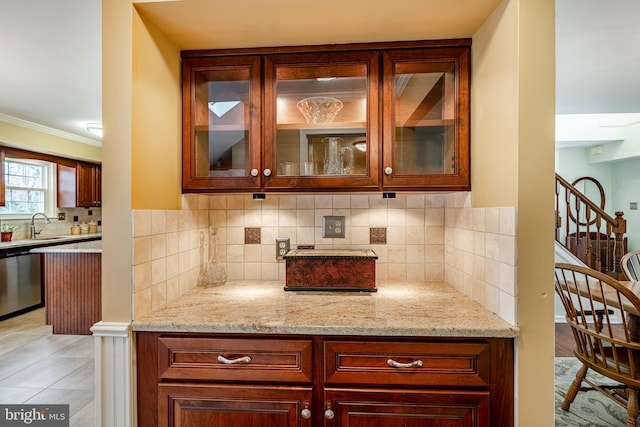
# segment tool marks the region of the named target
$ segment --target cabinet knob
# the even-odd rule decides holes
[[[265,168],[263,173],[264,175],[265,176],[267,177],[271,175],[271,170],[267,168],[266,170]]]
[[[251,168],[250,174],[251,176],[256,177],[257,177],[259,173],[258,169],[254,169],[256,168],[252,169]]]
[[[393,173],[393,169],[390,167],[386,167],[384,170],[385,174],[387,175],[391,175]]]
[[[304,408],[301,412],[301,417],[305,419],[307,419],[311,418],[311,412],[308,408]]]
[[[335,414],[333,410],[331,409],[331,405],[329,404],[327,404],[327,408],[325,411],[324,415],[326,419],[330,420],[334,418]]]

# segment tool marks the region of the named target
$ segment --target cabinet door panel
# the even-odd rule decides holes
[[[452,48],[439,50],[386,51],[383,56],[383,83],[384,175],[383,184],[385,188],[413,188],[428,187],[434,189],[468,190],[470,186],[469,163],[469,48]]]
[[[312,188],[376,188],[378,183],[378,102],[379,54],[375,52],[348,52],[341,54],[316,53],[312,54],[291,54],[267,56],[265,63],[265,167],[272,172],[265,180],[265,187],[271,189]]]
[[[222,385],[180,384],[171,385],[159,384],[159,426],[165,427],[238,426],[267,427],[311,427],[311,418],[303,418],[301,414],[304,409],[310,409],[310,405],[312,392],[311,388],[299,387],[244,386]]]
[[[332,421],[325,419],[325,426],[346,427],[470,427],[489,426],[489,391],[478,391],[392,390],[353,389],[349,390],[325,389],[325,404],[330,406],[335,415]]]
[[[78,173],[77,188],[78,193],[77,196],[77,207],[91,207],[96,205],[95,194],[96,183],[95,178],[95,169],[93,165],[82,163],[78,163],[76,169]]]
[[[206,190],[221,189],[253,190],[261,186],[261,160],[260,153],[261,133],[260,129],[261,113],[260,56],[255,56],[239,57],[187,58],[183,61],[183,190]]]

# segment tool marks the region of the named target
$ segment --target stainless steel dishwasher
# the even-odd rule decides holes
[[[5,251],[0,251],[0,320],[19,314],[23,313],[29,310],[43,305],[40,254],[31,254],[28,250],[10,249]]]

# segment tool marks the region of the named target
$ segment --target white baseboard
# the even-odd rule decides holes
[[[129,323],[99,322],[92,326],[91,330],[95,339],[95,393],[96,427],[135,427],[134,380],[132,375],[133,355],[132,335]]]

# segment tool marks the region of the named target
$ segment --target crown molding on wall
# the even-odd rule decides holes
[[[48,134],[82,143],[98,147],[102,147],[102,142],[98,140],[81,136],[42,125],[22,119],[10,116],[0,113],[0,121],[29,129]]]

